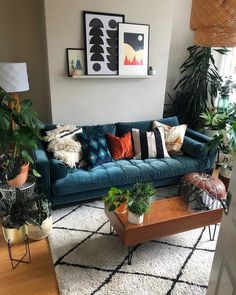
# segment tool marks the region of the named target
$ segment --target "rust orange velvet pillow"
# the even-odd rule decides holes
[[[131,132],[128,132],[121,137],[117,137],[110,133],[106,134],[106,138],[109,149],[110,152],[113,159],[117,160],[124,159],[128,159],[133,158],[134,155],[132,141],[131,136]]]

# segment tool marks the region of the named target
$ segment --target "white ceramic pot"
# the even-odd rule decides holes
[[[203,130],[203,133],[208,136],[211,137],[213,137],[218,134],[218,130],[214,130],[208,129],[207,128]]]
[[[224,177],[225,178],[230,179],[231,177],[232,171],[229,169],[222,167],[220,167],[219,171],[220,175]]]
[[[128,222],[134,224],[142,224],[144,219],[144,214],[140,216],[136,215],[129,211],[128,212]]]
[[[52,218],[51,216],[46,219],[45,219],[40,227],[39,226],[35,226],[31,224],[28,224],[28,237],[32,240],[40,240],[45,238],[49,235],[51,230],[52,230]]]

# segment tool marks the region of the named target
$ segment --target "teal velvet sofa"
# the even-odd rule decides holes
[[[155,187],[160,187],[178,184],[182,176],[188,173],[195,172],[211,172],[216,155],[216,148],[208,152],[203,147],[211,138],[188,128],[187,129],[182,149],[184,155],[173,156],[170,158],[138,160],[125,160],[113,161],[96,167],[91,170],[81,169],[73,169],[69,168],[60,161],[53,158],[47,152],[45,143],[41,142],[38,148],[33,151],[33,156],[36,164],[36,168],[42,176],[37,181],[39,192],[45,193],[52,202],[53,206],[64,205],[86,200],[100,197],[105,195],[111,186],[116,186],[122,188],[131,188],[135,182],[152,182]],[[89,134],[102,133],[112,133],[120,136],[133,128],[137,128],[148,131],[152,130],[152,120],[134,122],[110,124],[91,126],[83,126],[83,131]],[[175,126],[179,124],[176,117],[171,117],[158,120],[162,123],[172,126]],[[48,130],[55,128],[55,125],[46,125],[43,133]]]

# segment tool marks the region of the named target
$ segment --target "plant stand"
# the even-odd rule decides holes
[[[31,261],[31,256],[30,249],[29,245],[28,236],[26,236],[26,240],[24,241],[25,247],[25,254],[20,258],[22,259],[17,259],[13,258],[12,249],[14,245],[12,244],[10,240],[9,239],[7,243],[8,247],[8,250],[9,258],[11,262],[12,269],[14,269],[21,263],[30,263]],[[28,255],[28,259],[26,260],[23,259],[27,257]]]

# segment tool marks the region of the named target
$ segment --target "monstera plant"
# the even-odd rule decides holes
[[[29,99],[19,101],[6,92],[0,87],[0,162],[0,170],[1,182],[8,182],[9,185],[16,186],[20,186],[26,181],[28,173],[29,165],[35,176],[40,176],[34,168],[34,162],[30,154],[30,150],[37,147],[38,140],[40,139],[40,130],[45,126],[39,119],[36,113],[32,109],[32,101]]]

